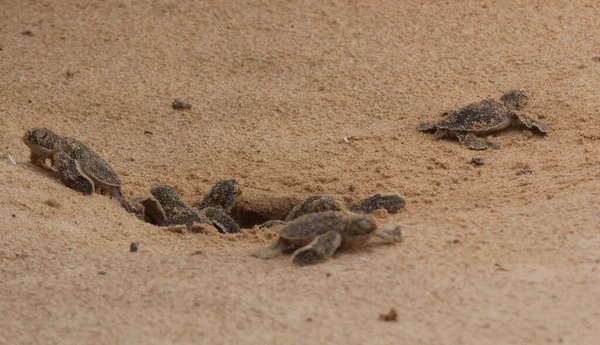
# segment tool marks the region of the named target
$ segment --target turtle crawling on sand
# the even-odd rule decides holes
[[[535,128],[542,136],[548,133],[548,127],[543,123],[518,110],[529,100],[526,91],[512,90],[502,96],[499,102],[492,99],[486,99],[477,103],[473,103],[457,110],[446,113],[443,120],[436,122],[421,122],[417,128],[421,131],[435,131],[435,135],[439,138],[449,137],[458,139],[460,143],[472,149],[481,150],[489,148],[499,148],[499,144],[488,141],[480,136],[506,129],[512,125],[524,125],[530,129]]]
[[[379,209],[383,209],[392,214],[397,213],[405,207],[405,201],[403,197],[395,193],[377,193],[367,198],[362,199],[348,205],[339,197],[331,195],[314,195],[308,197],[296,205],[288,215],[284,221],[290,221],[306,214],[328,211],[335,211],[361,213],[372,213]]]
[[[359,200],[349,205],[348,208],[351,212],[368,214],[384,208],[389,214],[395,214],[404,209],[406,203],[404,199],[401,195],[394,193],[387,192],[385,193],[377,193],[367,198]]]
[[[294,207],[284,220],[270,220],[259,225],[259,228],[264,229],[283,225],[306,214],[310,214],[329,211],[337,211],[347,213],[357,213],[370,214],[383,209],[390,214],[395,214],[401,211],[405,206],[405,201],[403,197],[396,193],[377,193],[369,197],[357,201],[347,205],[340,197],[332,195],[313,195],[306,198]]]
[[[205,204],[202,209],[187,206],[180,197],[175,188],[169,185],[156,185],[151,190],[152,196],[140,197],[135,198],[132,202],[141,204],[144,208],[144,217],[147,222],[160,226],[185,225],[190,228],[194,223],[212,224],[220,233],[233,233],[241,231],[239,225],[227,214],[222,206],[224,200],[218,199],[212,204]]]
[[[391,242],[401,242],[403,238],[400,226],[396,225],[379,229],[372,215],[348,214],[343,212],[329,211],[318,213],[306,214],[288,223],[280,232],[278,240],[272,245],[253,253],[255,257],[266,259],[276,258],[286,251],[297,248],[293,255],[293,263],[302,266],[316,264],[324,261],[331,257],[339,247],[359,246],[365,244],[373,235]]]
[[[338,197],[329,195],[313,195],[308,197],[294,207],[290,212],[285,219],[285,221],[290,221],[307,214],[316,213],[327,211],[346,211],[347,207],[343,200]]]
[[[30,159],[36,165],[46,168],[46,160],[50,159],[52,166],[58,171],[60,180],[68,187],[89,196],[95,192],[101,193],[106,192],[119,201],[128,212],[138,212],[130,203],[126,201],[121,189],[121,182],[119,176],[105,160],[82,142],[73,138],[63,137],[46,128],[33,128],[26,133],[22,139],[31,150]]]

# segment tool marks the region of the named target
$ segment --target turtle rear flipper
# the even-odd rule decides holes
[[[499,148],[499,144],[490,142],[483,138],[477,136],[472,133],[466,132],[456,132],[456,135],[460,143],[472,149],[479,150],[484,150],[489,148],[493,148],[495,149]]]
[[[92,180],[82,172],[82,169],[77,161],[64,152],[58,152],[53,157],[53,163],[59,174],[60,181],[70,188],[75,190],[85,195],[90,195],[94,193],[94,184]]]
[[[513,111],[518,120],[522,123],[528,128],[532,128],[534,127],[543,135],[547,134],[549,130],[547,126],[542,122],[538,120],[534,119],[528,115],[522,112],[517,111]]]
[[[328,232],[318,236],[308,245],[297,250],[293,255],[293,262],[298,265],[303,266],[316,264],[325,261],[331,257],[340,246],[342,241],[342,236],[339,232],[333,231]]]

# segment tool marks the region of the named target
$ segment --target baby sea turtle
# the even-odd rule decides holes
[[[404,209],[406,203],[403,197],[395,193],[376,193],[370,197],[360,200],[349,205],[348,209],[352,212],[359,213],[365,213],[367,214],[372,213],[380,209],[385,209],[390,214],[395,214]]]
[[[144,207],[145,220],[153,224],[161,226],[183,225],[190,226],[194,223],[205,223],[210,224],[210,220],[205,217],[202,217],[197,209],[188,206],[184,203],[174,187],[167,185],[156,185],[151,190],[152,197],[135,198],[134,203],[141,203]]]
[[[199,209],[203,209],[207,207],[217,207],[221,208],[226,212],[230,212],[241,192],[235,179],[229,179],[220,181],[214,185],[204,199],[198,202],[195,207]]]
[[[58,171],[60,180],[70,188],[90,196],[95,191],[101,193],[107,193],[119,201],[128,212],[138,212],[130,203],[126,201],[121,188],[121,182],[119,176],[105,160],[82,142],[73,138],[63,137],[46,128],[33,128],[26,133],[23,138],[24,143],[31,149],[30,160],[38,166],[45,167],[46,160],[50,159],[52,166]]]
[[[133,202],[142,204],[144,207],[144,215],[147,222],[160,226],[186,225],[188,227],[195,223],[202,223],[214,225],[220,233],[232,233],[240,231],[240,227],[223,209],[218,203],[213,206],[207,206],[200,210],[186,205],[181,198],[173,186],[167,185],[156,185],[151,190],[152,196],[135,198]]]
[[[449,137],[458,139],[460,143],[472,149],[481,150],[489,148],[498,148],[499,144],[490,142],[480,136],[503,130],[513,125],[523,124],[528,128],[535,128],[540,134],[545,135],[548,131],[548,127],[542,122],[518,110],[529,100],[526,91],[512,90],[502,96],[499,102],[492,99],[488,99],[468,105],[460,109],[446,113],[443,120],[436,122],[421,122],[417,128],[421,131],[435,131],[435,135],[439,138]]]
[[[405,207],[405,201],[403,197],[395,193],[376,193],[370,197],[362,199],[348,205],[339,197],[331,195],[314,195],[308,197],[296,205],[288,215],[284,221],[290,221],[306,214],[328,211],[335,211],[361,213],[372,213],[379,209],[385,209],[388,213],[393,214],[397,213]]]
[[[236,233],[241,231],[240,226],[236,223],[234,219],[229,216],[222,208],[216,207],[207,207],[200,210],[201,216],[208,218],[211,222],[214,227],[221,233]]]
[[[304,200],[296,205],[288,215],[285,219],[285,221],[290,221],[295,219],[301,216],[312,213],[317,213],[327,211],[346,211],[347,207],[343,200],[338,197],[329,195],[314,195],[308,197]]]
[[[316,264],[324,261],[331,257],[339,247],[347,247],[364,245],[372,236],[377,236],[391,242],[402,242],[402,233],[399,225],[383,228],[378,227],[373,217],[369,215],[361,215],[332,211],[318,213],[306,214],[290,222],[281,230],[278,240],[271,246],[252,253],[255,257],[266,259],[276,258],[289,249],[299,248],[293,253],[293,262],[300,266]]]
[[[264,229],[283,225],[303,215],[328,211],[337,211],[347,213],[363,213],[368,214],[384,208],[390,214],[395,214],[402,210],[405,206],[405,200],[401,195],[394,193],[377,193],[367,198],[362,199],[347,205],[341,198],[331,195],[314,195],[308,197],[296,205],[284,220],[269,220],[258,226],[260,229]]]

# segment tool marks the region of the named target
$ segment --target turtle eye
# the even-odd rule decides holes
[[[371,226],[371,222],[367,219],[361,219],[357,221],[357,223],[358,227],[363,230],[369,230]]]

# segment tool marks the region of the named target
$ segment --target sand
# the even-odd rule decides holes
[[[600,68],[600,6],[592,1],[184,1],[0,1],[0,311],[0,344],[494,344],[593,344],[600,336],[600,202],[598,89]],[[404,225],[405,243],[340,251],[327,263],[305,268],[293,267],[289,256],[263,262],[250,254],[275,239],[276,230],[247,230],[237,235],[173,233],[143,222],[123,210],[116,201],[103,195],[83,196],[63,186],[53,173],[33,166],[21,137],[30,128],[43,126],[81,140],[93,148],[120,173],[126,196],[147,195],[154,183],[174,184],[188,203],[200,199],[219,179],[237,178],[243,193],[234,211],[246,229],[263,220],[281,217],[308,194],[330,193],[351,201],[379,192],[400,192],[408,202],[404,211],[378,221]],[[491,137],[502,148],[479,152],[416,130],[419,121],[439,118],[441,113],[488,97],[497,98],[511,88],[525,89],[532,94],[526,111],[545,120],[552,132],[544,138],[519,127]],[[193,108],[179,112],[170,107],[175,97],[190,103]],[[393,307],[398,311],[397,321],[378,320]],[[481,167],[469,163],[477,156],[486,161]],[[137,253],[128,251],[133,241],[141,242]]]

